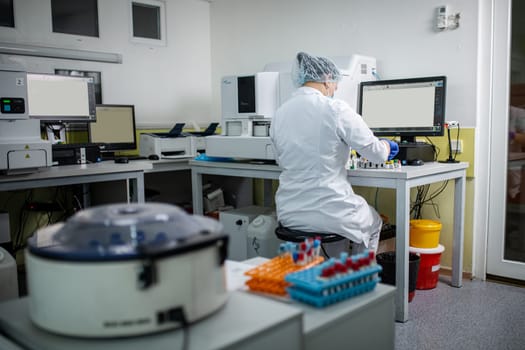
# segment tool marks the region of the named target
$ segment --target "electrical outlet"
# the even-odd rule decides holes
[[[463,140],[451,140],[451,151],[453,152],[462,153],[463,149]]]

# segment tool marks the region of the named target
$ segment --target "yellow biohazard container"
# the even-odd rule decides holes
[[[410,221],[410,231],[409,246],[417,248],[437,248],[439,245],[439,238],[442,225],[438,221],[423,219],[415,219]]]

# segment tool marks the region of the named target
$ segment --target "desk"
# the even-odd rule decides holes
[[[178,171],[190,170],[189,162],[190,158],[181,158],[177,159],[162,159],[154,161],[144,161],[142,162],[149,165],[144,167],[144,172],[147,173],[165,172]]]
[[[189,165],[191,169],[192,197],[193,207],[193,212],[196,214],[203,214],[203,186],[202,175],[216,175],[251,178],[258,178],[270,180],[278,180],[281,171],[279,167],[275,165],[263,164],[255,164],[248,162],[210,162],[206,161],[190,160]]]
[[[100,162],[102,163],[57,166],[42,168],[33,173],[20,175],[10,175],[0,176],[0,191],[20,190],[47,187],[81,184],[119,180],[126,180],[130,182],[131,192],[129,197],[131,201],[142,203],[144,202],[144,170],[145,166],[144,162],[132,162],[125,164],[116,164],[112,162]],[[153,168],[150,164],[147,168]]]
[[[16,299],[0,304],[0,332],[8,335],[25,349],[34,350],[89,350],[96,349],[119,350],[149,349],[162,350],[185,349],[206,350],[210,349],[263,350],[270,348],[272,344],[282,349],[302,349],[302,315],[301,310],[290,305],[242,292],[233,292],[224,306],[217,312],[191,325],[187,334],[187,347],[183,347],[183,332],[179,330],[168,331],[139,337],[108,339],[88,339],[68,337],[53,334],[38,328],[29,319],[27,298]]]
[[[6,338],[1,334],[0,335],[0,349],[5,350],[25,350],[23,349],[8,339]]]
[[[410,189],[419,186],[449,180],[454,180],[455,186],[454,195],[452,275],[451,285],[455,287],[462,287],[464,231],[464,218],[466,171],[469,163],[441,163],[435,162],[415,167],[406,166],[395,171],[389,170],[360,169],[349,171],[349,179],[352,185],[356,186],[389,188],[396,189],[396,285],[398,292],[396,296],[396,320],[405,323],[408,319],[408,274],[409,240]]]
[[[151,161],[145,160],[137,161],[133,161],[123,164],[118,164],[111,161],[106,161],[98,163],[74,165],[65,165],[42,168],[36,172],[22,175],[4,175],[0,176],[0,191],[18,190],[78,184],[84,184],[120,180],[125,180],[129,181],[131,189],[128,193],[129,201],[142,203],[145,201],[144,190],[144,173],[167,172],[172,171],[189,170],[188,159],[176,159],[174,160],[165,160]]]
[[[225,306],[215,313],[206,318],[191,325],[189,329],[189,345],[186,349],[241,349],[260,350],[273,348],[290,350],[297,349],[316,350],[326,348],[333,350],[354,349],[394,349],[395,332],[394,317],[394,301],[395,287],[379,284],[372,291],[321,309],[292,301],[284,302],[241,291],[232,292]],[[33,350],[106,349],[111,350],[156,349],[182,349],[183,331],[176,330],[139,337],[112,339],[83,339],[56,335],[40,329],[32,324],[29,318],[27,297],[6,302],[0,304],[0,333],[4,333],[25,349]]]
[[[396,320],[405,323],[408,319],[408,275],[410,194],[410,189],[419,186],[449,180],[455,180],[454,203],[454,217],[452,277],[451,284],[455,287],[461,287],[462,281],[464,226],[465,187],[467,163],[442,163],[435,162],[416,167],[406,166],[399,169],[360,169],[348,171],[349,181],[354,186],[389,188],[396,189],[396,223],[397,227],[396,246],[396,284],[397,288],[396,299]],[[259,165],[243,162],[239,163],[211,162],[190,160],[189,164],[192,170],[192,188],[194,213],[203,214],[202,197],[202,174],[208,174],[269,179],[278,179],[281,171],[277,165]]]
[[[292,305],[303,310],[303,329],[304,349],[309,350],[316,350],[326,348],[332,350],[355,349],[394,349],[395,339],[394,305],[395,293],[395,287],[379,283],[372,291],[351,298],[323,308],[318,308],[291,300]],[[244,272],[269,260],[265,258],[258,257],[239,262],[226,260],[227,282],[229,290],[241,289],[246,291],[245,281],[249,279]]]
[[[374,290],[324,308],[317,308],[294,302],[295,306],[299,307],[303,312],[303,329],[304,345],[306,350],[316,350],[325,348],[332,350],[355,349],[394,349],[395,341],[395,331],[394,310],[395,288],[391,286],[378,283]]]

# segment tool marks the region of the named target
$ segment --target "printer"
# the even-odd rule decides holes
[[[204,131],[191,131],[184,134],[192,137],[192,146],[195,151],[195,155],[207,152],[206,151],[206,144],[207,136],[214,135],[219,124],[219,123],[215,122],[211,122],[208,126]]]
[[[168,132],[164,133],[142,133],[140,137],[139,154],[146,157],[153,155],[157,155],[161,158],[175,159],[180,158],[194,157],[199,153],[204,152],[206,147],[205,136],[214,134],[219,123],[211,123],[206,130],[193,132],[182,132],[185,123],[176,123],[174,127]]]
[[[27,91],[27,73],[22,71],[12,71],[0,70],[0,172],[8,174],[16,174],[33,172],[42,167],[52,166],[52,147],[49,141],[42,140],[40,133],[40,121],[35,119],[30,119],[28,114]]]
[[[139,152],[141,156],[147,157],[151,155],[156,155],[160,158],[178,158],[193,157],[194,153],[192,149],[191,138],[182,134],[182,130],[185,124],[183,123],[177,123],[169,132],[163,133],[144,133],[140,134],[140,139]]]

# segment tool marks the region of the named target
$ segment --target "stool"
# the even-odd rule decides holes
[[[275,231],[276,236],[281,240],[290,242],[299,243],[304,242],[305,239],[310,238],[314,238],[319,237],[321,240],[321,247],[324,254],[327,258],[330,258],[323,247],[323,243],[331,243],[340,241],[346,239],[346,238],[340,235],[332,233],[327,233],[307,232],[288,228],[283,226],[279,223]]]

